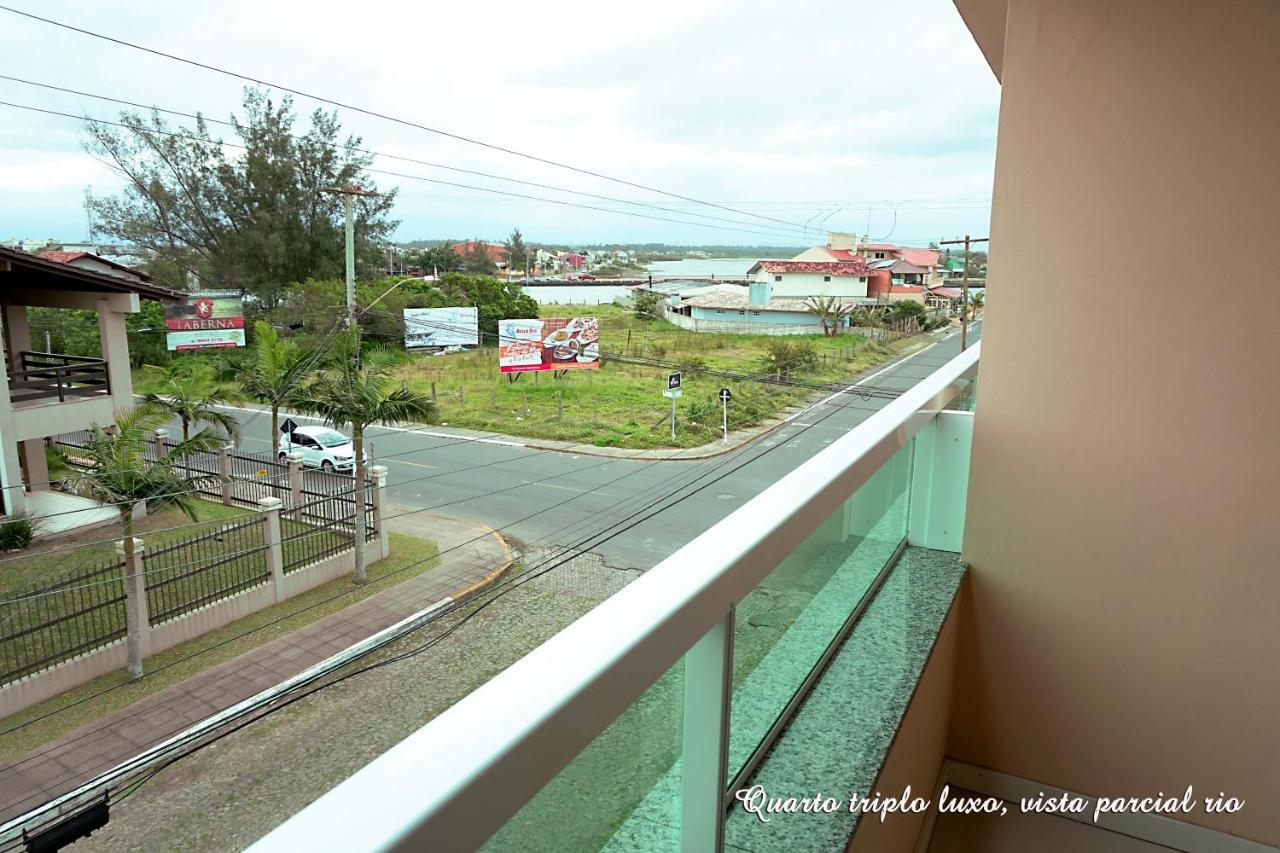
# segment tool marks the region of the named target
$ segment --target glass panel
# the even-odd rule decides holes
[[[978,380],[976,378],[969,380],[965,380],[967,387],[953,399],[951,403],[946,406],[947,410],[962,411],[975,411],[977,392],[978,394]]]
[[[679,661],[516,814],[482,849],[494,853],[518,850],[524,853],[603,850],[612,853],[679,849],[681,776],[679,759],[683,740],[684,658]]]
[[[728,772],[731,781],[749,759],[906,536],[913,441],[901,449],[739,604],[735,618],[734,657]]]

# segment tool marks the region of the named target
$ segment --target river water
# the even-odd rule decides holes
[[[647,272],[655,277],[674,277],[707,278],[714,277],[743,278],[758,258],[718,258],[655,262],[648,265]],[[625,286],[602,284],[584,284],[580,285],[555,285],[524,287],[524,292],[532,297],[540,304],[610,304],[619,296],[626,296]]]

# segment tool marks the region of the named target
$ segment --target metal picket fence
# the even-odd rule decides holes
[[[108,559],[89,569],[65,574],[46,583],[15,595],[0,603],[0,683],[10,682],[124,637],[126,632],[125,595],[121,561]]]
[[[249,515],[245,520],[231,523],[221,522],[208,531],[156,549],[144,549],[143,559],[150,624],[155,625],[197,609],[218,600],[269,581],[270,574],[264,553],[263,526],[261,518]]]

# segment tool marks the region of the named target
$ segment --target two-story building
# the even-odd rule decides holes
[[[134,404],[125,317],[140,310],[140,299],[165,301],[181,297],[177,292],[151,284],[145,274],[132,270],[107,272],[0,247],[0,312],[3,318],[4,380],[0,395],[0,513],[9,514],[27,509],[51,490],[44,438],[113,422],[115,410]],[[98,313],[100,357],[73,356],[36,350],[28,320],[28,307],[91,310]]]
[[[748,279],[753,282],[770,284],[774,295],[780,297],[834,296],[865,300],[871,271],[862,260],[833,261],[759,260],[748,272]]]

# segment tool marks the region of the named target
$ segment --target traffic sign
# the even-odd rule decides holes
[[[663,391],[663,396],[674,399],[682,397],[682,390],[678,387],[673,389],[668,389]]]
[[[298,425],[292,418],[287,418],[281,423],[279,428],[280,432],[290,434],[297,429]]]
[[[679,389],[681,386],[681,372],[671,372],[668,377],[668,389]]]
[[[719,399],[723,402],[727,402],[732,399],[732,395],[730,389],[726,388],[722,388],[719,392]]]

